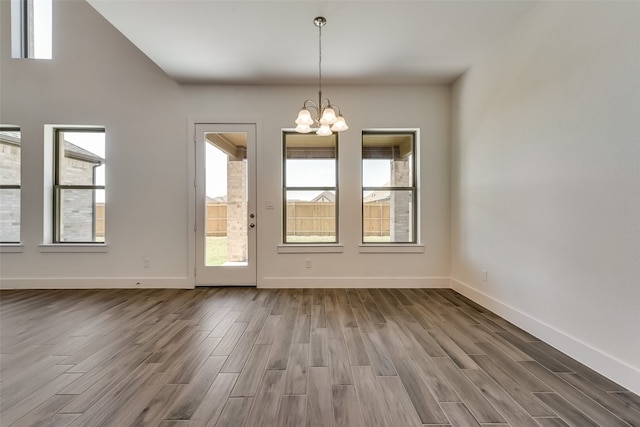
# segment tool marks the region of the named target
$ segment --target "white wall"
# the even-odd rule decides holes
[[[513,30],[507,38],[454,85],[454,138],[452,172],[452,287],[494,310],[553,345],[636,392],[640,391],[640,172],[640,4],[629,2],[540,2]],[[488,282],[481,281],[481,269],[488,270]]]
[[[258,287],[294,287],[391,286],[436,287],[449,286],[449,172],[450,88],[445,86],[349,87],[324,87],[324,94],[339,105],[351,129],[340,134],[339,147],[340,223],[340,242],[345,246],[342,253],[318,254],[279,254],[276,249],[282,240],[281,178],[282,170],[282,129],[295,127],[294,121],[303,100],[317,96],[317,87],[249,86],[245,87],[183,86],[191,120],[197,122],[229,122],[246,121],[258,123],[257,169],[258,177]],[[421,241],[425,247],[425,253],[371,254],[359,253],[361,205],[360,182],[361,130],[369,128],[420,128],[420,186],[422,190],[420,229]],[[275,201],[275,210],[265,210],[265,201]],[[304,268],[307,257],[312,260],[312,269]]]
[[[186,142],[187,116],[180,87],[109,24],[85,1],[54,1],[53,60],[10,60],[9,2],[0,3],[1,22],[1,70],[0,123],[20,125],[22,132],[22,253],[1,253],[1,287],[36,288],[77,287],[129,287],[140,281],[142,286],[191,286],[191,279],[187,274],[187,206],[186,183],[187,169]],[[42,253],[44,199],[49,195],[43,195],[44,129],[45,124],[100,125],[106,128],[107,198],[106,211],[108,253]],[[150,258],[150,268],[143,268],[143,257]]]

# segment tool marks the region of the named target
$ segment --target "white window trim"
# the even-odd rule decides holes
[[[316,253],[341,253],[345,250],[342,244],[282,244],[277,246],[277,252],[280,254],[293,254]]]
[[[39,251],[42,253],[104,253],[109,252],[109,246],[105,243],[83,244],[67,244],[62,243],[58,244],[39,244]]]
[[[359,253],[404,253],[425,253],[425,246],[420,244],[412,244],[414,243],[406,244],[399,243],[395,244],[359,244]]]
[[[23,244],[19,243],[3,243],[1,244],[0,245],[0,253],[22,253],[24,248]]]

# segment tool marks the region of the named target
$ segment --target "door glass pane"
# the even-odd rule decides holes
[[[205,258],[205,266],[222,266],[247,265],[248,255],[247,210],[248,206],[247,177],[247,160],[246,156],[247,142],[247,134],[242,132],[235,133],[206,133],[205,191],[206,195]]]

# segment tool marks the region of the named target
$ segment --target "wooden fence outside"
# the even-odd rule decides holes
[[[297,201],[287,203],[287,229],[289,235],[303,236],[316,235],[333,235],[335,228],[335,210],[334,203],[328,202],[303,202]],[[364,203],[364,211],[363,226],[365,236],[388,236],[390,232],[390,201]],[[227,221],[227,203],[209,202],[207,206],[207,213],[206,236],[226,237]],[[99,202],[96,206],[96,236],[104,238],[105,230],[105,205]]]
[[[104,239],[105,235],[105,203],[96,203],[95,221],[96,233],[96,237]]]
[[[335,207],[333,202],[315,202],[293,201],[287,204],[287,229],[289,235],[302,236],[313,236],[333,235],[335,231]],[[390,205],[388,201],[364,203],[364,227],[365,236],[388,236],[390,231]],[[227,203],[209,202],[207,206],[207,223],[206,236],[226,236],[227,218]]]

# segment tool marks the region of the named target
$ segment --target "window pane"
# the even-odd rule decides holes
[[[105,132],[66,132],[60,131],[58,138],[58,158],[60,162],[58,170],[58,185],[104,185],[105,181]]]
[[[414,195],[413,190],[396,190],[394,191],[363,191],[363,241],[370,243],[382,242],[401,243],[414,242],[414,209],[413,205]]]
[[[5,243],[20,243],[21,192],[20,188],[21,180],[21,133],[19,128],[8,127],[0,128],[0,242]]]
[[[324,136],[301,134],[285,134],[286,154],[286,187],[336,187],[336,135]]]
[[[414,134],[401,133],[397,134],[389,133],[382,133],[378,134],[363,134],[363,187],[412,187],[414,182],[413,175],[413,168]]]
[[[104,198],[104,190],[84,189],[60,189],[58,194],[59,212],[59,242],[104,242],[104,213],[105,209]]]
[[[4,188],[0,190],[0,242],[7,243],[20,243],[20,189],[8,189]]]
[[[336,243],[336,216],[335,191],[286,191],[286,226],[285,243]]]
[[[12,58],[52,59],[52,0],[12,0],[11,5],[11,32]]]
[[[0,131],[0,185],[20,185],[21,181],[21,150],[20,141],[21,135],[20,130],[7,130],[6,128]]]

